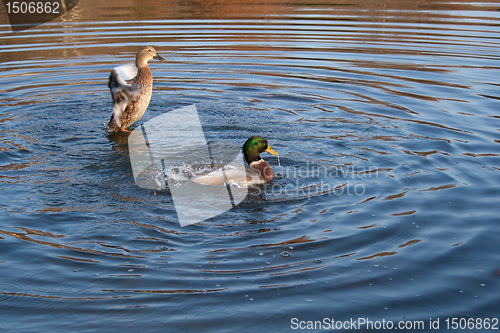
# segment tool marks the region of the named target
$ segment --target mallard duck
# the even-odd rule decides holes
[[[148,65],[149,60],[154,59],[162,61],[166,61],[163,57],[159,56],[154,48],[150,46],[143,46],[137,53],[135,63],[135,67],[131,64],[118,67],[111,71],[108,84],[114,104],[112,114],[107,127],[113,132],[130,132],[127,128],[142,117],[148,107],[152,95],[153,77],[150,69]]]
[[[260,136],[251,136],[244,144],[242,149],[243,151],[244,157],[250,168],[241,168],[237,167],[231,168],[220,168],[217,170],[205,174],[192,177],[190,180],[203,185],[221,185],[226,182],[233,183],[244,182],[248,185],[261,184],[267,183],[274,179],[274,173],[272,167],[265,160],[260,157],[260,153],[267,152],[278,157],[280,155],[271,148],[266,140]]]

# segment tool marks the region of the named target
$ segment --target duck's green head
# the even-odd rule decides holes
[[[243,152],[246,160],[248,164],[261,159],[259,155],[263,152],[267,152],[276,156],[280,155],[272,149],[270,147],[265,139],[259,136],[252,136],[247,140],[243,146]]]

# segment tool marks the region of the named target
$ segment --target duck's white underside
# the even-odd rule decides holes
[[[128,63],[123,65],[122,65],[115,68],[116,69],[123,80],[127,81],[137,76],[138,70],[134,63]]]
[[[226,183],[226,181],[230,183],[235,183],[239,185],[244,184],[248,185],[257,184],[264,184],[265,182],[259,178],[259,175],[255,172],[246,168],[232,168],[230,169],[221,170],[221,169],[213,171],[203,175],[197,176],[190,178],[190,180],[199,184],[206,185],[222,185]]]

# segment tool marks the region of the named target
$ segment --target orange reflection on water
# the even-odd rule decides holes
[[[400,216],[411,215],[417,212],[415,211],[417,210],[414,210],[405,212],[397,213],[392,213],[391,216]]]
[[[379,253],[369,256],[356,259],[357,260],[366,260],[380,257],[391,256],[396,254],[399,252],[383,252]]]
[[[55,248],[67,249],[76,251],[80,252],[112,256],[116,257],[139,258],[143,259],[148,257],[129,255],[121,253],[113,253],[90,249],[81,248],[72,246],[45,241],[35,239],[28,236],[29,234],[11,232],[9,231],[0,230],[0,233],[7,235],[26,241],[42,245],[46,245]],[[104,244],[98,244],[102,246],[107,246]],[[36,235],[38,233],[31,233]],[[111,248],[112,246],[107,245]]]
[[[422,241],[421,239],[413,239],[415,240],[411,240],[405,243],[398,246],[399,248],[403,248],[404,247],[413,245],[418,243]]]

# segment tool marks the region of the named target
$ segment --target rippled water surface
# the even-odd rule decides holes
[[[46,24],[12,34],[4,9],[0,15],[0,332],[138,331],[187,332],[295,332],[292,319],[309,320],[367,318],[373,321],[423,321],[429,330],[429,318],[441,320],[440,330],[446,330],[446,318],[500,318],[499,186],[500,182],[500,3],[493,1],[474,2],[450,1],[327,1],[215,2],[106,1],[82,0],[71,12]],[[111,136],[103,129],[113,109],[106,82],[110,71],[116,65],[132,61],[139,47],[152,44],[169,62],[149,62],[155,79],[152,101],[141,123],[179,107],[196,104],[207,141],[229,141],[241,146],[250,135],[261,134],[280,155],[281,168],[273,155],[262,155],[281,175],[270,185],[259,189],[233,210],[195,225],[180,227],[170,191],[145,190],[134,184],[126,135]],[[305,175],[292,171],[319,170]]]

